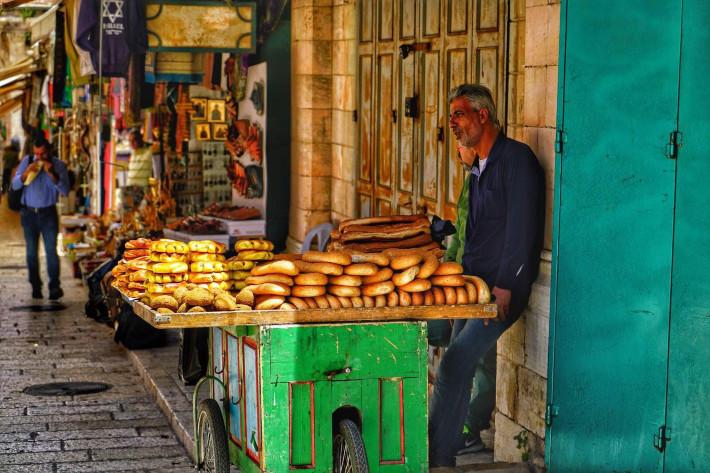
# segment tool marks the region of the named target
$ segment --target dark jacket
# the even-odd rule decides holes
[[[467,220],[465,246],[462,262],[466,273],[481,276],[491,288],[497,286],[527,296],[538,274],[540,253],[542,249],[544,233],[545,203],[545,184],[543,170],[531,149],[525,144],[506,137],[501,132],[490,152],[484,172],[480,175],[478,158],[474,163],[469,184],[469,212]]]
[[[101,9],[101,0],[83,0],[77,21],[76,44],[81,48],[90,52],[96,73],[108,77],[126,77],[131,53],[144,53],[147,48],[147,42],[145,0],[127,0],[119,1],[107,0],[103,13]],[[100,41],[100,25],[99,18],[103,19],[103,42]],[[99,48],[102,49],[101,70],[99,66]]]

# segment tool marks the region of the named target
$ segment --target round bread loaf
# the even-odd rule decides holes
[[[279,307],[279,311],[280,310],[294,311],[298,309],[293,305],[287,302],[285,302]]]
[[[315,301],[319,309],[326,309],[330,308],[330,305],[328,300],[326,296],[322,295],[323,296],[318,296],[314,298]]]
[[[463,274],[463,268],[461,264],[454,262],[445,262],[440,264],[433,274],[435,276],[458,275]]]
[[[154,263],[150,266],[150,270],[155,273],[164,274],[169,274],[186,273],[188,270],[188,264],[183,262],[172,262],[170,263]]]
[[[350,298],[341,296],[336,296],[338,300],[343,308],[352,308],[352,302]]]
[[[361,297],[357,296],[351,298],[352,304],[354,308],[362,308],[364,305],[364,303]]]
[[[251,275],[250,271],[232,271],[230,274],[230,278],[233,280],[242,281],[246,281],[247,278],[251,277]],[[283,275],[282,275],[281,276],[288,278],[290,277]]]
[[[448,286],[444,286],[443,288],[445,299],[445,304],[448,305],[452,305],[456,304],[457,298],[456,291],[455,287]]]
[[[398,306],[399,302],[399,297],[396,291],[391,291],[393,292],[388,293],[386,297],[387,297],[387,306],[390,307],[394,307]]]
[[[172,314],[176,312],[172,310],[167,308],[159,308],[155,311],[159,314]]]
[[[339,302],[338,297],[335,296],[330,294],[326,294],[325,298],[326,297],[328,301],[330,309],[338,309],[342,308],[342,304]]]
[[[397,286],[403,286],[411,282],[416,278],[419,271],[419,266],[413,266],[403,271],[394,274],[392,278],[392,282]]]
[[[397,271],[409,268],[417,265],[422,261],[423,257],[420,253],[411,253],[409,254],[404,254],[393,256],[390,260],[390,267]]]
[[[225,257],[223,254],[215,253],[199,253],[191,252],[189,255],[189,259],[191,262],[204,261],[216,261],[225,262]]]
[[[464,286],[465,280],[460,274],[458,275],[432,276],[430,279],[432,284],[436,286],[456,287],[460,286]]]
[[[329,283],[335,285],[345,286],[358,287],[362,285],[362,279],[360,276],[356,276],[344,274],[339,276],[331,276],[329,279]]]
[[[303,298],[304,302],[307,304],[309,309],[317,309],[318,307],[318,305],[316,303],[314,298],[310,297],[306,298]]]
[[[344,272],[346,275],[365,276],[370,276],[375,275],[378,271],[378,266],[373,263],[356,263],[348,265],[344,268]]]
[[[412,292],[411,295],[411,305],[414,306],[419,306],[423,305],[424,299],[424,297],[423,292]]]
[[[446,301],[445,295],[443,289],[440,287],[432,287],[432,291],[433,295],[434,305],[445,305]]]
[[[434,301],[433,294],[431,290],[429,290],[423,293],[424,297],[423,305],[429,306],[434,305]]]
[[[375,307],[379,308],[384,307],[387,305],[387,299],[385,295],[379,295],[375,297]]]
[[[226,270],[226,264],[222,262],[216,261],[201,261],[199,262],[194,262],[190,263],[190,271],[194,273],[203,272],[222,272]]]
[[[456,292],[456,304],[459,305],[463,305],[468,303],[468,296],[465,287],[457,287],[455,288]]]
[[[471,304],[475,304],[477,301],[477,292],[475,287],[473,283],[466,281],[465,285],[464,287],[467,293],[468,303]]]
[[[274,310],[281,306],[285,301],[285,296],[269,295],[258,295],[255,299],[255,303],[254,310]]]
[[[211,240],[195,240],[188,242],[189,252],[204,253],[224,253],[226,249],[225,245]]]
[[[432,285],[430,281],[426,279],[415,279],[409,283],[404,285],[399,288],[408,292],[416,293],[426,291],[430,289]]]
[[[294,278],[295,285],[326,285],[328,282],[328,278],[325,274],[319,273],[301,273]]]
[[[306,273],[319,273],[331,276],[335,276],[343,274],[343,266],[337,264],[331,263],[311,263],[309,262],[297,260],[293,262],[301,272]]]
[[[262,264],[255,267],[250,271],[253,276],[262,276],[270,274],[281,274],[289,276],[295,276],[299,274],[299,270],[294,263],[295,262],[284,260],[277,261],[274,261]]]
[[[148,293],[155,294],[173,294],[177,288],[185,286],[184,282],[179,283],[167,283],[163,284],[149,283],[145,283],[145,288]],[[129,283],[125,283],[125,287],[127,287]]]
[[[186,243],[168,239],[161,239],[156,241],[151,242],[150,250],[154,252],[167,253],[189,253],[189,248]]]
[[[397,291],[399,299],[399,305],[403,307],[406,307],[411,305],[411,297],[409,293],[400,289],[400,290]]]
[[[304,310],[308,308],[308,306],[306,302],[302,299],[298,297],[293,297],[293,296],[288,298],[288,302],[294,306],[299,310]]]
[[[388,267],[383,267],[375,274],[371,276],[364,277],[362,280],[363,284],[367,285],[390,280],[394,274],[393,270]]]
[[[331,263],[346,266],[352,263],[352,260],[349,254],[342,252],[329,252],[307,251],[302,256],[303,261],[313,263]]]
[[[271,251],[253,250],[245,250],[239,252],[237,256],[237,260],[248,261],[268,261],[273,259],[274,255]]]
[[[273,283],[277,283],[288,286],[294,286],[294,279],[289,276],[282,274],[268,274],[261,276],[250,276],[246,278],[245,282],[250,285],[255,284]]]
[[[241,261],[237,260],[233,257],[226,261],[228,270],[233,271],[247,271],[253,268],[257,264],[253,261]]]
[[[250,239],[248,240],[240,240],[236,242],[234,247],[235,251],[239,252],[244,250],[248,250],[273,251],[274,247],[273,243],[267,240],[258,240]]]
[[[178,302],[173,296],[167,295],[159,295],[150,299],[150,306],[155,309],[163,308],[167,308],[173,311],[177,310],[179,306]]]
[[[348,286],[334,285],[332,284],[328,286],[328,292],[333,295],[345,297],[355,297],[360,296],[361,292],[359,287]]]
[[[204,307],[200,306],[194,306],[187,310],[188,313],[201,313],[206,312],[206,309]]]
[[[188,254],[170,253],[165,253],[151,252],[149,257],[151,261],[156,262],[188,262]]]
[[[229,274],[225,272],[217,272],[213,273],[188,273],[188,281],[194,283],[205,283],[226,281],[230,278]]]
[[[419,278],[426,279],[433,275],[438,268],[440,264],[438,259],[435,255],[431,254],[427,254],[420,268],[419,274]]]
[[[291,294],[297,297],[308,298],[312,297],[323,296],[326,292],[325,286],[307,286],[295,285],[291,290]]]
[[[361,296],[361,299],[362,297],[364,307],[369,308],[371,308],[375,306],[375,301],[373,297],[367,296]]]
[[[214,300],[214,296],[208,289],[198,288],[191,289],[184,293],[181,301],[189,306],[207,306],[211,305]]]
[[[367,296],[374,297],[380,295],[386,295],[392,292],[395,288],[394,284],[390,281],[386,281],[378,283],[370,284],[362,287],[362,293]]]
[[[258,285],[249,286],[252,292],[256,295],[273,295],[286,296],[290,295],[291,291],[290,287],[286,285],[277,283],[263,283]]]

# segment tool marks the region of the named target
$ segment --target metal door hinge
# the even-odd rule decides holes
[[[545,423],[547,427],[550,427],[552,423],[553,418],[557,416],[559,412],[559,411],[558,407],[552,404],[547,404],[546,406],[545,417]]]
[[[682,132],[675,130],[670,133],[669,142],[666,148],[666,157],[670,159],[677,159],[679,151],[683,144],[682,137]]]
[[[558,128],[556,129],[555,148],[555,152],[558,154],[562,154],[563,150],[563,146],[566,141],[566,134],[562,129]]]
[[[353,122],[357,122],[358,120],[358,112],[357,110],[353,110],[352,113],[352,118]]]
[[[660,426],[657,434],[654,434],[653,441],[653,446],[661,453],[665,451],[667,444],[667,442],[671,441],[671,428],[664,425]]]
[[[393,109],[391,114],[393,123],[397,123],[397,110],[395,109]]]

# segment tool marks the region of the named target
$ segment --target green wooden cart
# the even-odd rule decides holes
[[[245,473],[305,470],[316,472],[428,472],[427,425],[427,344],[426,319],[447,318],[496,317],[495,305],[484,305],[359,309],[287,311],[261,311],[205,314],[157,314],[146,306],[135,302],[134,312],[156,327],[210,327],[210,373],[197,384],[194,396],[195,456],[198,467],[208,471],[227,472],[231,463]],[[210,397],[198,403],[200,387],[209,385]]]

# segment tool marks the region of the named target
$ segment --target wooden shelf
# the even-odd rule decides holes
[[[482,304],[439,306],[419,306],[372,308],[314,309],[290,311],[282,310],[265,310],[171,314],[159,314],[148,306],[135,299],[126,299],[132,306],[135,314],[156,328],[183,328],[220,327],[246,325],[330,324],[335,323],[354,323],[412,321],[443,319],[467,319],[472,318],[489,319],[497,317],[496,304]]]

